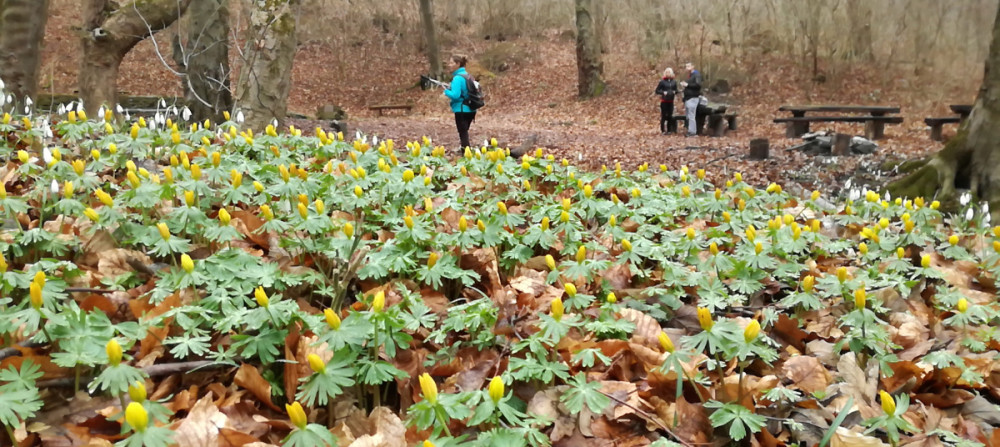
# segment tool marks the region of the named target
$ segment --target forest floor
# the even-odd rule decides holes
[[[942,143],[931,141],[923,117],[949,115],[948,104],[971,103],[975,94],[974,82],[947,88],[927,89],[916,77],[872,64],[864,67],[834,70],[823,83],[814,82],[810,65],[791,57],[712,54],[713,60],[722,60],[731,74],[732,92],[725,95],[707,94],[713,102],[729,104],[739,115],[739,130],[723,138],[686,138],[682,135],[661,136],[657,127],[659,105],[652,93],[664,66],[640,63],[632,51],[605,54],[607,94],[593,100],[579,100],[576,95],[575,45],[562,33],[551,31],[537,37],[505,42],[483,41],[464,36],[457,47],[442,50],[472,53],[474,73],[483,73],[476,58],[480,55],[504,55],[505,69],[481,76],[488,103],[470,129],[474,142],[496,137],[503,146],[515,147],[535,136],[535,145],[572,160],[578,165],[597,169],[620,162],[626,170],[642,164],[699,167],[719,175],[741,170],[750,184],[785,183],[836,194],[851,176],[855,185],[881,184],[886,178],[876,169],[886,161],[920,157],[940,150]],[[289,112],[313,117],[318,106],[334,103],[348,111],[350,128],[401,141],[427,136],[448,148],[459,145],[453,119],[440,90],[424,91],[417,86],[420,75],[426,72],[426,62],[404,39],[376,34],[354,45],[326,41],[301,42],[295,58]],[[901,106],[904,124],[887,126],[887,136],[875,154],[840,158],[811,156],[785,150],[801,141],[784,137],[784,127],[770,120],[787,115],[776,110],[783,104],[817,104],[821,103]],[[79,6],[65,0],[57,0],[50,18],[45,40],[42,91],[54,93],[75,92],[79,53],[74,28],[80,22]],[[159,37],[157,47],[147,40],[135,48],[123,62],[119,90],[131,95],[179,95],[180,82],[162,60],[169,60],[169,30]],[[748,143],[753,138],[770,138],[772,156],[764,161],[747,161]],[[391,112],[383,117],[367,108],[373,104],[413,104],[412,112],[404,115]],[[861,136],[862,124],[815,124],[812,130],[831,130]],[[307,129],[328,123],[292,121]],[[681,79],[683,61],[672,61]],[[945,129],[946,137],[955,132],[954,126]]]

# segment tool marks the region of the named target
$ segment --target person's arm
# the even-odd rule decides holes
[[[702,75],[700,71],[694,73],[694,77],[693,75],[690,84],[695,88],[700,88],[702,84]]]
[[[666,87],[663,80],[659,81],[655,91],[655,94],[661,96],[666,92]]]
[[[462,97],[462,93],[465,81],[465,79],[460,76],[455,76],[450,84],[450,88],[444,90],[444,95],[453,100],[458,100]]]

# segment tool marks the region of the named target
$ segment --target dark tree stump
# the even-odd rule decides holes
[[[749,158],[752,160],[763,160],[769,158],[769,140],[765,138],[759,138],[750,140],[750,151]]]
[[[850,144],[852,138],[851,135],[838,133],[833,136],[832,153],[835,156],[847,156],[851,155]]]

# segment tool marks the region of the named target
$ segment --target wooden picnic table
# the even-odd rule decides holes
[[[952,111],[960,116],[962,120],[967,119],[972,110],[973,105],[969,104],[955,104],[948,106]]]
[[[960,116],[938,117],[931,117],[925,118],[924,122],[930,127],[930,138],[935,141],[943,141],[942,129],[944,124],[949,124],[960,123],[968,118],[974,105],[968,104],[954,104],[949,106],[952,112]]]
[[[902,117],[888,115],[900,113],[901,108],[894,106],[831,105],[784,105],[779,107],[779,111],[792,113],[792,118],[779,118],[772,120],[776,123],[786,123],[786,136],[790,138],[797,138],[809,132],[809,122],[865,122],[865,133],[868,138],[875,140],[884,138],[884,124],[898,124],[902,122]],[[865,114],[860,116],[831,115],[827,116],[806,116],[806,113],[819,112],[845,114]]]

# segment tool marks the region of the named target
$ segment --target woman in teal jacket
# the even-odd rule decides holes
[[[456,126],[458,131],[462,148],[470,147],[469,138],[469,129],[476,116],[476,112],[463,103],[469,92],[467,81],[471,79],[466,70],[467,57],[463,55],[453,55],[451,59],[450,68],[455,72],[449,88],[444,90],[444,95],[450,99],[450,104],[451,108],[454,113]]]

